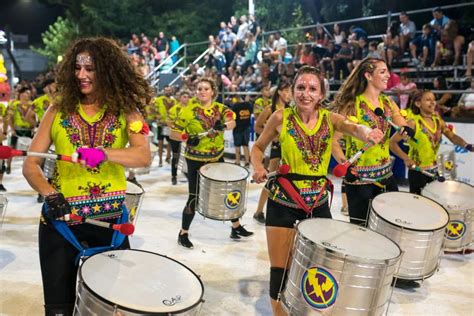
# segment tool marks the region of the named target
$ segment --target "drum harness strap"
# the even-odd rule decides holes
[[[114,231],[112,238],[111,245],[109,246],[105,246],[86,248],[79,242],[68,226],[65,221],[57,220],[52,220],[50,221],[56,230],[71,244],[80,252],[76,257],[75,262],[77,266],[81,257],[88,257],[98,253],[112,249],[115,249],[121,245],[125,239],[125,235],[124,235],[118,231]],[[128,222],[129,215],[126,207],[122,204],[122,215],[118,222],[120,224]],[[44,214],[47,214],[48,210],[46,203],[43,206],[44,210]]]
[[[311,176],[289,173],[285,175],[277,175],[277,181],[281,186],[295,202],[299,205],[302,210],[306,212],[308,217],[310,215],[325,191],[328,189],[331,195],[329,207],[332,205],[332,201],[334,189],[333,183],[329,179],[324,176]],[[295,187],[291,180],[318,180],[322,178],[326,180],[311,208],[309,208]]]

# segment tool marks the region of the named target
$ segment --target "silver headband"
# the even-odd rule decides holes
[[[85,65],[90,65],[92,64],[92,60],[91,56],[83,54],[78,54],[76,57],[76,63],[82,66]]]

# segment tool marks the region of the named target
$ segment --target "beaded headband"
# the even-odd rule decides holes
[[[78,54],[76,57],[76,63],[82,66],[83,65],[88,65],[92,64],[92,60],[91,56],[83,54]]]

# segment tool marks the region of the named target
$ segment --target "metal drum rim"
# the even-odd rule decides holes
[[[250,173],[246,168],[242,167],[241,168],[245,170],[247,174],[246,177],[242,178],[243,179],[228,181],[230,180],[217,180],[209,177],[205,175],[201,172],[201,169],[206,166],[213,163],[220,163],[224,164],[235,165],[230,163],[224,162],[209,162],[199,168],[199,175],[204,178],[217,182],[224,183],[230,183],[242,181],[246,181],[247,179],[250,175]]]
[[[448,224],[450,220],[450,216],[449,212],[445,209],[443,205],[432,199],[431,198],[420,195],[418,196],[420,196],[429,200],[430,200],[436,204],[437,204],[445,211],[448,216],[448,219],[446,224],[437,228],[427,229],[416,229],[407,227],[394,223],[391,222],[386,219],[373,208],[373,205],[371,200],[370,207],[370,211],[376,213],[377,216],[385,222],[394,226],[408,230],[412,231],[427,232],[437,231],[444,228]],[[404,193],[404,194],[417,195],[409,192],[399,191],[391,191],[393,192]],[[370,212],[369,214],[369,220],[370,218]],[[392,193],[390,192],[385,192],[388,193]]]
[[[297,237],[301,236],[303,240],[308,241],[313,245],[317,246],[333,254],[337,255],[342,259],[357,262],[367,263],[379,263],[377,264],[395,262],[399,261],[403,253],[403,252],[399,245],[390,238],[380,233],[367,228],[366,229],[371,231],[386,238],[396,246],[399,251],[398,256],[392,258],[382,259],[372,259],[364,257],[359,257],[351,255],[346,254],[342,252],[329,248],[328,248],[321,244],[316,243],[303,235],[297,228],[304,221],[300,221],[295,228],[297,232]],[[334,220],[356,226],[358,226],[344,221],[338,220]]]
[[[150,312],[142,310],[136,310],[110,301],[100,296],[93,290],[88,286],[84,280],[82,273],[82,265],[88,260],[94,256],[94,255],[85,259],[79,268],[79,279],[83,285],[89,292],[91,294],[100,301],[104,302],[110,305],[132,313],[141,314],[145,313],[148,315],[169,315],[171,312]],[[190,268],[176,260],[165,255],[162,255],[154,252],[138,249],[116,249],[114,250],[110,250],[98,253],[99,254],[103,254],[114,251],[132,251],[149,253],[151,254],[160,256],[175,262],[182,266],[194,275],[197,279],[201,287],[201,294],[197,302],[196,302],[190,306],[180,310],[172,312],[171,314],[177,314],[185,312],[191,310],[203,301],[204,291],[204,287],[202,282],[199,276],[193,271]]]

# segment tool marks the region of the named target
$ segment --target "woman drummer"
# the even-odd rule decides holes
[[[251,159],[254,169],[253,179],[259,183],[266,181],[267,171],[262,164],[263,152],[273,139],[278,139],[281,144],[282,163],[290,166],[290,173],[286,175],[281,175],[269,180],[266,185],[269,191],[269,198],[267,204],[266,230],[268,249],[271,264],[270,281],[270,295],[274,314],[280,316],[283,312],[277,298],[283,287],[285,274],[289,266],[289,254],[295,232],[294,225],[297,221],[312,217],[320,217],[331,218],[330,208],[328,200],[330,183],[326,176],[331,154],[332,140],[334,131],[346,133],[363,141],[376,143],[381,140],[382,134],[380,130],[372,129],[345,121],[343,116],[321,108],[321,102],[325,94],[323,80],[319,69],[309,66],[303,66],[297,73],[292,86],[293,96],[296,106],[278,110],[272,114],[259,138],[252,149]]]
[[[265,108],[256,120],[255,128],[257,135],[261,134],[270,116],[276,111],[289,106],[291,99],[291,83],[287,80],[281,80],[273,94],[271,101],[271,106]],[[279,141],[276,139],[272,141],[268,166],[269,173],[277,170],[281,157],[281,150]],[[265,217],[263,211],[265,203],[268,198],[268,190],[262,189],[259,199],[256,211],[253,216],[255,220],[262,224],[265,224]]]
[[[350,219],[351,223],[364,225],[366,220],[369,206],[369,201],[379,194],[385,191],[398,191],[398,187],[392,172],[392,165],[389,150],[389,143],[391,127],[388,120],[392,121],[399,126],[403,126],[403,133],[413,130],[406,126],[406,121],[400,114],[398,106],[388,97],[382,94],[387,87],[390,74],[384,61],[376,58],[366,58],[354,69],[339,91],[335,99],[335,106],[340,114],[344,115],[354,122],[372,128],[379,128],[384,134],[384,141],[369,148],[348,171],[344,180],[346,184],[346,190]],[[333,154],[338,163],[343,163],[350,157],[365,146],[364,142],[352,137],[346,137],[346,156],[339,145],[340,133],[336,133],[333,144]],[[376,115],[380,110],[386,118]]]
[[[178,141],[185,132],[189,137],[186,144],[186,149],[184,155],[186,159],[188,176],[188,185],[189,193],[187,202],[183,210],[181,230],[178,235],[178,244],[186,248],[192,248],[194,247],[189,238],[188,232],[192,221],[194,217],[197,199],[199,193],[198,174],[199,169],[207,163],[216,162],[223,162],[224,146],[224,129],[230,130],[235,127],[235,114],[223,104],[214,101],[217,95],[217,87],[214,81],[209,78],[200,78],[197,82],[196,98],[191,101],[188,105],[180,111],[174,123],[174,129],[171,136]],[[235,239],[251,236],[254,233],[248,231],[241,225],[239,219],[233,219],[230,238]]]
[[[412,101],[411,108],[413,114],[407,125],[414,129],[417,142],[409,140],[409,151],[407,155],[398,144],[402,139],[402,135],[394,134],[390,140],[390,150],[403,160],[408,169],[409,191],[413,193],[421,195],[421,191],[425,185],[433,181],[438,172],[437,157],[441,141],[442,135],[445,135],[451,142],[472,152],[474,147],[449,129],[443,119],[439,116],[435,110],[436,106],[436,99],[434,94],[429,90],[417,91]],[[434,176],[427,175],[432,173]]]

